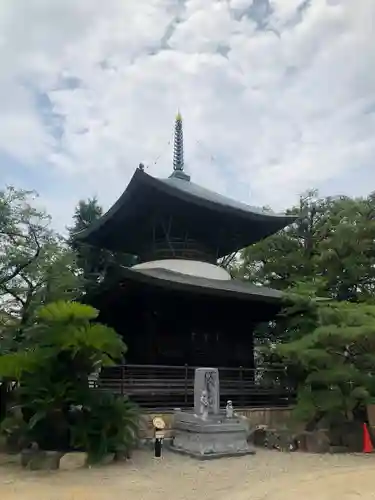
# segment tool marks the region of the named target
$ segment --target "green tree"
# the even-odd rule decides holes
[[[91,198],[86,201],[82,200],[78,203],[73,216],[73,226],[69,228],[69,242],[72,249],[77,253],[78,259],[78,267],[82,270],[85,284],[85,289],[87,293],[92,292],[102,280],[109,276],[120,275],[120,270],[121,266],[129,267],[135,263],[135,257],[126,253],[114,252],[77,241],[74,235],[85,229],[102,216],[103,210],[96,198]]]
[[[374,217],[375,209],[375,198],[373,194],[365,198],[333,197],[319,198],[316,191],[311,191],[300,198],[299,205],[291,208],[288,212],[298,217],[295,223],[274,235],[244,250],[236,274],[251,281],[271,286],[285,291],[301,282],[315,285],[319,282],[318,295],[345,300],[367,299],[373,295],[375,270],[373,264],[374,255],[375,223]]]
[[[35,192],[22,190],[17,190],[13,187],[8,187],[0,192],[0,286],[4,287],[15,277],[37,259],[40,253],[42,241],[45,234],[45,227],[48,226],[50,219],[46,213],[35,208],[31,203],[37,196]]]
[[[46,233],[40,235],[38,256],[31,263],[5,284],[0,285],[0,295],[2,303],[2,311],[7,314],[7,318],[12,318],[11,325],[21,332],[23,327],[27,325],[35,310],[41,305],[60,299],[73,299],[80,293],[81,280],[73,252],[69,249],[61,237],[46,229]],[[23,250],[16,247],[14,251],[14,255]]]
[[[268,348],[268,356],[281,361],[288,366],[289,374],[299,383],[297,404],[295,411],[297,417],[305,422],[308,428],[312,428],[323,418],[333,424],[343,420],[352,420],[356,410],[367,402],[370,396],[374,394],[375,356],[375,306],[363,303],[355,304],[344,301],[326,301],[312,300],[308,297],[294,296],[294,304],[283,312],[284,323],[288,329],[288,341],[275,343]]]
[[[87,244],[83,244],[75,240],[75,235],[85,229],[102,216],[103,211],[96,198],[91,198],[86,201],[80,200],[75,210],[73,217],[74,225],[69,228],[69,243],[71,247],[77,254],[77,265],[82,270],[84,281],[85,290],[88,291],[97,285],[104,276],[107,269],[111,261],[111,256],[109,252],[105,250]]]
[[[59,299],[68,299],[77,295],[80,284],[80,277],[75,262],[75,256],[61,237],[50,228],[50,218],[45,212],[34,207],[36,193],[15,189],[11,187],[0,193],[0,293],[2,318],[6,319],[4,326],[9,325],[20,327],[26,324],[34,309],[42,304]]]
[[[325,289],[331,297],[341,300],[368,300],[374,296],[375,270],[373,264],[375,256],[374,242],[375,236],[375,196],[372,194],[366,198],[339,198],[333,202],[319,229],[319,242],[314,261],[316,274],[324,278],[326,285]]]
[[[19,343],[22,339],[24,330],[32,320],[35,309],[43,304],[60,299],[68,299],[78,296],[81,285],[81,278],[75,262],[75,256],[63,239],[50,228],[50,218],[46,212],[35,207],[36,193],[28,191],[17,190],[11,186],[0,192],[0,298],[1,302],[0,315],[0,353],[17,350]],[[3,379],[0,383],[0,418],[4,414],[9,395],[9,383]]]
[[[107,453],[127,449],[134,444],[138,422],[138,414],[135,407],[125,398],[118,398],[113,395],[99,392],[89,388],[89,375],[100,367],[113,364],[125,353],[126,348],[120,336],[112,329],[93,321],[97,319],[98,311],[91,307],[83,304],[60,301],[42,307],[38,312],[31,326],[26,329],[24,339],[16,352],[0,355],[0,375],[18,381],[18,386],[15,392],[16,402],[22,413],[22,418],[18,417],[18,425],[22,430],[23,444],[35,442],[43,449],[83,449],[87,451],[91,461],[99,460]],[[14,417],[10,416],[3,424],[4,431],[10,433],[15,432]]]

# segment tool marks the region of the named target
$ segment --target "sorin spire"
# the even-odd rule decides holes
[[[190,180],[190,176],[184,172],[184,149],[183,128],[182,117],[180,112],[178,112],[175,119],[174,136],[173,164],[173,172],[171,177],[176,177],[185,180]]]
[[[184,167],[184,153],[183,134],[183,130],[182,117],[179,111],[176,116],[175,122],[174,135],[174,140],[173,163],[173,169],[176,171],[183,171]]]

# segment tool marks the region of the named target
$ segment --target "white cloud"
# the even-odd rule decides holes
[[[171,136],[175,111],[180,108],[185,119],[186,163],[195,181],[253,204],[269,204],[277,209],[293,202],[297,194],[306,189],[353,174],[346,191],[357,194],[356,185],[363,186],[363,175],[369,175],[375,152],[375,55],[374,34],[375,2],[371,0],[195,0],[147,0],[128,2],[93,0],[5,0],[0,7],[0,60],[2,69],[0,79],[0,149],[33,169],[54,168],[61,181],[71,185],[69,198],[56,199],[56,186],[44,186],[42,190],[50,209],[62,220],[69,220],[73,195],[87,196],[95,192],[107,206],[119,195],[140,161],[145,162],[153,175],[167,175],[171,169]],[[37,93],[44,93],[54,122],[49,122],[35,99]],[[368,185],[375,181],[374,172]]]

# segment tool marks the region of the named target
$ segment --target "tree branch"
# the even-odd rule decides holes
[[[10,295],[19,302],[24,308],[26,301],[23,299],[12,290],[8,288],[6,284],[0,283],[0,288],[2,288],[6,293]]]
[[[34,255],[28,259],[23,263],[17,266],[16,267],[11,274],[7,276],[0,279],[0,286],[4,288],[4,285],[10,281],[18,275],[38,258],[40,254],[41,248],[40,244],[37,237],[36,233],[33,228],[30,228],[30,231],[36,245],[36,250]],[[6,293],[10,293],[14,296],[10,291]]]

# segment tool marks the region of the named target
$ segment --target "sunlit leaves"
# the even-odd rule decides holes
[[[98,315],[98,311],[91,306],[79,303],[60,301],[48,304],[40,309],[37,313],[37,317],[40,321],[48,323],[56,323],[60,324],[69,323],[78,323],[82,322],[86,323],[91,320],[94,320]]]
[[[25,372],[31,372],[44,359],[43,352],[38,348],[28,350],[13,352],[4,355],[0,355],[0,378],[8,378],[14,380],[19,380]]]
[[[100,324],[93,324],[69,329],[69,335],[62,336],[60,343],[61,349],[78,349],[87,348],[98,352],[102,352],[109,356],[119,359],[126,349],[122,341],[113,329]]]
[[[83,354],[91,365],[91,371],[95,371],[95,364],[104,362],[109,365],[110,360],[119,360],[126,351],[126,347],[121,338],[113,329],[104,325],[90,322],[98,316],[98,311],[90,306],[74,302],[59,301],[45,306],[40,309],[36,317],[36,322],[25,330],[25,340],[16,352],[0,355],[0,377],[9,377],[19,379],[25,371],[30,371],[37,363],[42,361],[42,356],[46,359],[50,359],[66,350],[73,358],[79,354]]]

